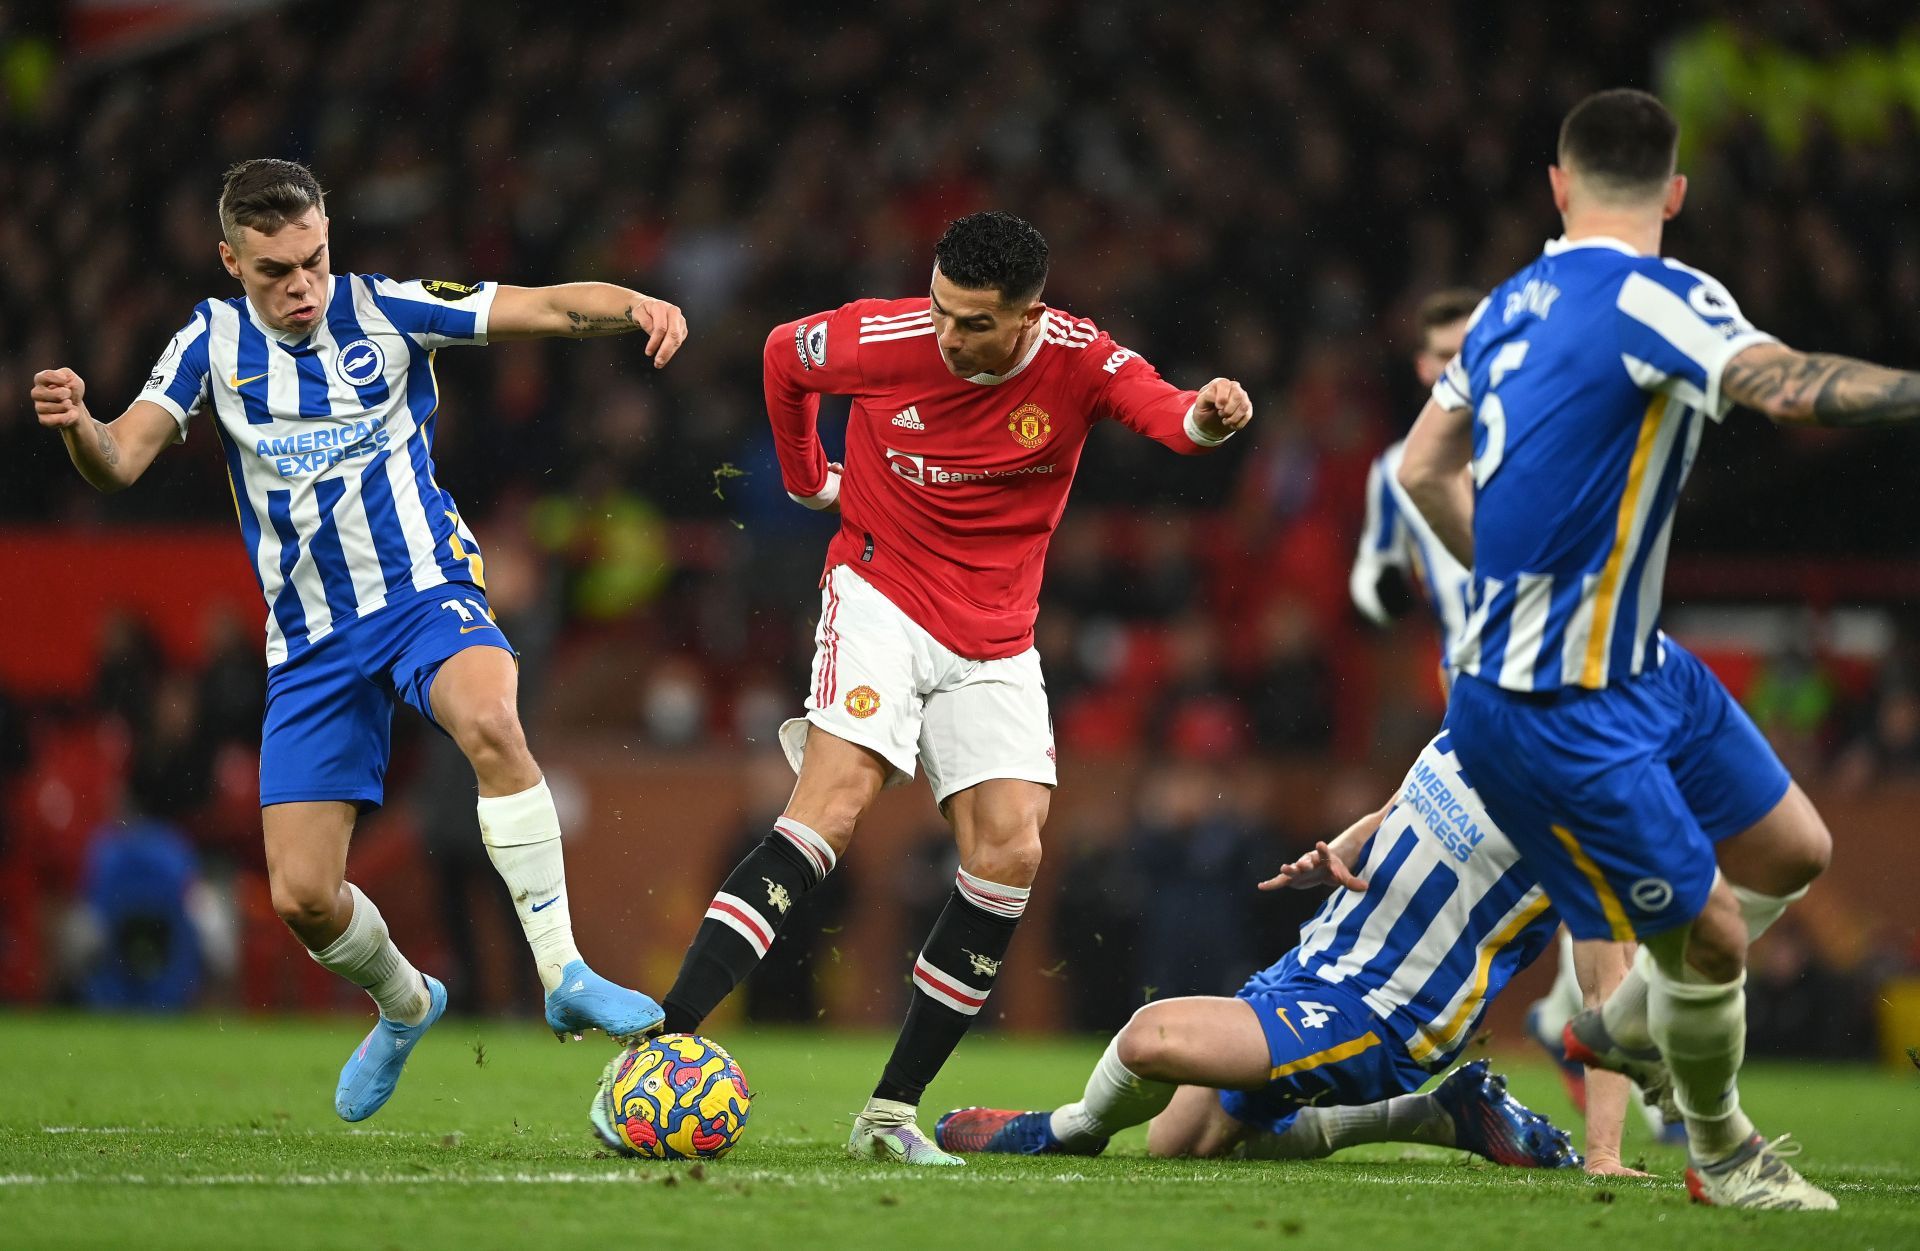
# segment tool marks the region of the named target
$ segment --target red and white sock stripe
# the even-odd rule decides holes
[[[963,868],[956,873],[956,887],[962,897],[970,904],[989,914],[1009,919],[1019,919],[1023,914],[1031,892],[1031,888],[1017,888],[994,883],[971,874]]]
[[[830,707],[837,697],[837,647],[839,638],[835,624],[839,602],[838,592],[830,571],[826,583],[826,605],[820,628],[819,670],[815,685],[815,707],[823,709]]]
[[[784,816],[776,820],[774,825],[775,831],[783,836],[799,851],[812,867],[814,880],[817,885],[836,867],[837,858],[831,846],[816,832],[804,824]]]
[[[726,925],[742,936],[754,950],[757,957],[764,958],[774,938],[774,927],[750,904],[739,897],[723,891],[716,894],[705,916]]]
[[[966,1016],[976,1015],[984,1005],[988,994],[988,989],[974,987],[929,964],[923,955],[916,960],[912,976],[913,983],[921,991],[940,1004]]]

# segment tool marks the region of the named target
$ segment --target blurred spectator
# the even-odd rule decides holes
[[[1223,795],[1224,780],[1217,768],[1183,759],[1156,766],[1143,782],[1131,842],[1136,870],[1147,886],[1140,931],[1141,975],[1150,999],[1199,994],[1232,994],[1263,961],[1255,946],[1254,907],[1256,881],[1256,839]]]

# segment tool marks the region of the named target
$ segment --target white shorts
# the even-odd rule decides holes
[[[779,733],[784,752],[797,773],[802,765],[809,724],[880,754],[892,767],[888,787],[910,782],[917,762],[923,766],[936,801],[990,779],[1020,779],[1050,786],[1056,785],[1055,749],[1039,655],[1032,647],[1016,656],[984,661],[966,659],[945,648],[887,598],[846,566],[835,566],[825,582],[806,716],[784,722]]]

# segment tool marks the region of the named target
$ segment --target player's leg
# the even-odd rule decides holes
[[[766,954],[795,902],[825,880],[850,842],[858,820],[885,785],[894,768],[871,749],[846,741],[816,725],[802,724],[805,742],[795,792],[773,830],[731,871],[712,900],[672,986],[663,999],[666,1033],[692,1032],[755,969]]]
[[[1563,1038],[1566,1024],[1583,1009],[1584,1001],[1577,973],[1572,938],[1563,925],[1557,936],[1557,963],[1555,979],[1547,994],[1530,1005],[1526,1019],[1527,1036],[1544,1050],[1557,1066],[1571,1101],[1584,1115],[1586,1107],[1585,1068],[1566,1059]]]
[[[900,1035],[867,1107],[856,1121],[848,1150],[857,1155],[939,1164],[959,1164],[918,1130],[913,1119],[922,1095],[987,1000],[1028,899],[1041,857],[1041,835],[1055,778],[1052,735],[1038,653],[1031,651],[991,662],[966,661],[933,643],[925,652],[932,678],[922,712],[917,751],[935,798],[953,826],[961,861],[954,888],[914,962],[913,993]]]
[[[925,634],[892,603],[845,567],[834,567],[824,580],[806,714],[780,726],[779,741],[797,776],[796,788],[775,828],[728,875],[706,911],[671,989],[663,997],[667,1032],[692,1032],[764,958],[795,902],[822,882],[848,847],[859,820],[885,786],[901,784],[913,777],[920,726]]]
[[[377,907],[357,887],[345,881],[346,854],[356,815],[353,804],[335,801],[273,803],[262,810],[269,881],[275,910],[307,947],[316,962],[366,990],[379,1010],[379,1021],[341,1071],[334,1104],[341,1118],[357,1122],[376,1112],[390,1097],[413,1045],[444,1009],[447,997],[438,983],[423,976],[397,948]]]
[[[659,1023],[660,1010],[649,997],[601,978],[585,963],[575,941],[567,892],[560,820],[553,796],[526,742],[517,707],[518,663],[496,630],[475,638],[447,635],[455,619],[429,614],[396,667],[398,689],[455,740],[476,773],[478,822],[489,859],[508,890],[546,995],[546,1021],[557,1037],[579,1039],[587,1028],[597,1028],[622,1041],[647,1033]]]
[[[943,806],[954,829],[961,860],[954,887],[915,959],[911,979],[914,989],[900,1034],[872,1095],[856,1122],[848,1151],[863,1158],[894,1159],[917,1164],[958,1164],[960,1160],[940,1150],[914,1123],[922,1095],[986,1003],[1024,910],[1041,860],[1040,832],[1051,800],[1049,787],[1023,779],[1001,778],[980,782],[946,798]]]
[[[336,1089],[335,1110],[346,1120],[361,1120],[377,1111],[392,1093],[415,1043],[445,1009],[445,988],[418,972],[394,944],[377,906],[345,878],[347,852],[358,808],[382,801],[392,708],[387,693],[357,672],[348,638],[337,633],[269,671],[261,754],[262,827],[272,901],[277,912],[318,963],[368,991],[380,1013],[374,1028],[343,1066]]]
[[[958,1152],[1097,1155],[1118,1131],[1151,1121],[1158,1139],[1172,1145],[1156,1154],[1203,1154],[1196,1147],[1203,1139],[1214,1148],[1204,1153],[1217,1155],[1238,1142],[1244,1127],[1221,1139],[1205,1129],[1212,1123],[1197,1106],[1169,1110],[1182,1086],[1207,1086],[1206,1097],[1217,1107],[1213,1086],[1255,1087],[1266,1082],[1271,1068],[1268,1043],[1254,1009],[1242,1000],[1220,997],[1188,997],[1150,1004],[1140,1009],[1111,1041],[1090,1074],[1081,1098],[1048,1112],[978,1108],[960,1109],[942,1116],[935,1130],[940,1147]],[[1241,1125],[1223,1116],[1227,1128]]]
[[[1717,862],[1739,904],[1750,942],[1764,933],[1825,869],[1831,855],[1832,837],[1810,800],[1791,778],[1756,725],[1707,668],[1682,647],[1669,641],[1660,680],[1672,685],[1691,716],[1669,762],[1674,779],[1692,814],[1714,846]],[[1616,1039],[1630,1046],[1648,1046],[1646,958],[1640,959],[1609,1003],[1608,1027]]]

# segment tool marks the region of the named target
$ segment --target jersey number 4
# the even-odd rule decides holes
[[[1475,488],[1484,487],[1503,462],[1507,434],[1507,422],[1503,404],[1496,390],[1507,374],[1519,368],[1524,362],[1529,346],[1527,341],[1521,340],[1501,345],[1489,368],[1489,393],[1479,404],[1478,417],[1485,436],[1480,449],[1470,462]]]

